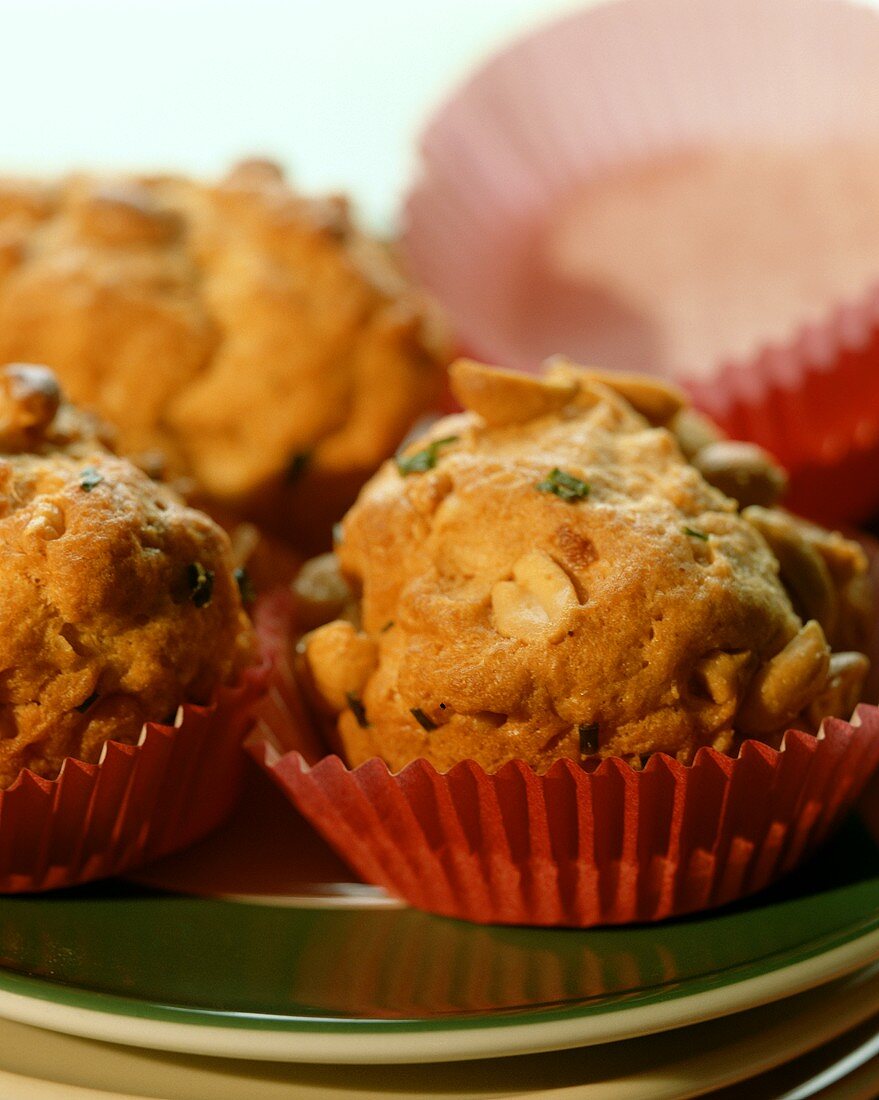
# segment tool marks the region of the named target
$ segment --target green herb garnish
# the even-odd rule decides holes
[[[419,708],[413,708],[409,711],[426,732],[431,732],[437,729],[437,725]]]
[[[573,475],[555,467],[549,474],[546,479],[536,484],[535,488],[540,492],[552,493],[567,502],[575,502],[588,496],[591,490],[590,485]]]
[[[255,594],[251,580],[245,568],[235,568],[233,575],[237,584],[242,603],[246,606],[252,604],[255,599]]]
[[[420,451],[408,456],[398,456],[396,462],[399,473],[403,476],[415,473],[422,473],[434,468],[438,462],[440,448],[458,441],[459,436],[450,436],[432,442]]]
[[[709,541],[709,535],[699,530],[684,525],[683,532],[690,537],[696,538],[702,541]]]
[[[591,724],[584,724],[578,726],[580,752],[581,756],[594,755],[599,751],[599,726],[596,722]]]
[[[210,604],[212,598],[214,581],[214,573],[206,568],[199,562],[193,562],[187,568],[187,580],[191,601],[198,608],[203,608]]]
[[[365,729],[370,727],[363,703],[357,695],[352,692],[346,692],[345,696],[349,707],[353,714],[359,726]]]
[[[83,491],[89,492],[104,481],[104,477],[92,465],[82,470],[80,474],[80,486]]]
[[[380,628],[380,633],[385,633],[389,631],[395,624],[394,620],[389,620]]]
[[[288,462],[284,474],[284,480],[287,485],[292,485],[300,479],[306,470],[311,460],[311,454],[308,452],[300,452],[293,455]]]

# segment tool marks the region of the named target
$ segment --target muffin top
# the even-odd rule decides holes
[[[867,620],[866,560],[858,547],[772,507],[785,482],[782,474],[759,448],[721,441],[712,426],[686,408],[680,393],[646,379],[585,371],[559,361],[540,380],[464,361],[452,367],[453,389],[468,412],[442,421],[374,477],[344,521],[338,559],[353,594],[346,615],[306,635],[301,644],[302,670],[312,696],[334,725],[339,746],[353,764],[378,754],[395,769],[420,756],[443,768],[469,758],[492,770],[511,759],[523,759],[541,771],[557,759],[617,755],[637,765],[658,750],[687,762],[703,744],[729,751],[739,735],[773,740],[795,719],[812,722],[854,704],[867,664],[858,652],[832,653],[832,644],[860,645]]]
[[[182,505],[177,495],[105,448],[98,425],[63,403],[53,375],[42,367],[14,366],[0,370],[0,646],[0,787],[9,786],[24,766],[52,778],[67,755],[95,762],[106,739],[135,743],[146,720],[172,721],[180,703],[207,703],[217,688],[233,679],[253,657],[253,638],[232,568],[228,537],[208,516]]]
[[[360,484],[397,445],[413,419],[435,398],[441,379],[441,346],[422,299],[412,291],[385,247],[355,230],[343,199],[310,200],[293,193],[276,166],[263,160],[243,163],[215,185],[174,177],[103,179],[78,175],[51,185],[19,180],[0,181],[0,362],[27,361],[51,363],[72,400],[105,416],[118,428],[120,451],[149,468],[161,463],[171,476],[190,479],[205,500],[281,525],[285,510],[262,500],[265,492],[289,491],[294,506],[310,483],[317,499],[346,478]]]

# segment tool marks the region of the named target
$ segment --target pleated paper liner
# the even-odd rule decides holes
[[[253,725],[253,707],[265,692],[269,667],[265,664],[246,671],[236,685],[221,688],[209,706],[180,706],[173,726],[147,722],[136,745],[107,741],[99,763],[91,765],[68,757],[56,779],[49,781],[25,769],[11,787],[0,793],[0,893],[45,891],[120,874],[193,843],[217,826],[227,815],[236,801],[246,759],[241,741]]]
[[[802,331],[790,348],[765,348],[745,371],[736,363],[725,364],[713,381],[688,384],[695,402],[721,423],[731,437],[752,440],[778,455],[794,473],[785,503],[790,509],[828,524],[869,517],[879,505],[879,290],[874,290],[866,299],[848,308],[834,311],[821,330],[814,327]]]
[[[440,774],[426,761],[415,761],[395,774],[377,757],[352,770],[321,746],[308,722],[288,660],[278,659],[270,700],[246,746],[298,809],[362,878],[427,911],[483,923],[584,926],[654,921],[724,904],[758,891],[791,870],[821,844],[855,802],[879,760],[879,707],[860,706],[850,722],[828,718],[817,736],[789,730],[780,751],[747,740],[734,759],[706,747],[685,767],[664,754],[654,754],[641,772],[613,758],[587,768],[559,760],[544,776],[517,760],[490,774],[470,760]],[[277,607],[276,627],[285,610]]]
[[[619,0],[572,14],[529,34],[488,61],[436,111],[421,138],[421,168],[405,207],[405,249],[410,268],[447,309],[460,344],[470,353],[505,366],[533,370],[546,355],[562,353],[603,366],[655,371],[663,359],[665,337],[648,329],[643,300],[630,300],[612,280],[581,284],[534,279],[536,249],[559,212],[584,186],[613,180],[646,166],[675,164],[699,151],[814,150],[817,164],[829,147],[879,148],[879,12],[843,0]],[[793,504],[830,520],[860,519],[879,503],[879,262],[861,279],[870,255],[847,270],[843,300],[813,301],[808,317],[780,315],[746,347],[697,366],[665,361],[663,370],[691,389],[697,401],[734,437],[752,439],[773,450],[794,479]],[[792,274],[808,282],[823,268],[821,254],[808,261],[792,255]],[[688,268],[724,272],[729,252],[691,257]],[[727,193],[732,234],[750,212],[732,186]],[[701,325],[743,309],[742,302],[720,299]],[[659,277],[643,292],[661,304],[670,292]],[[699,196],[676,207],[687,226]],[[764,266],[755,261],[751,283],[759,286]],[[687,330],[691,316],[678,316],[674,331]],[[762,314],[772,288],[755,296]]]

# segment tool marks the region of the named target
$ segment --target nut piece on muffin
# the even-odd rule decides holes
[[[469,758],[490,770],[518,758],[543,771],[559,758],[622,757],[637,767],[660,750],[687,763],[702,745],[730,752],[744,736],[775,742],[792,723],[814,729],[830,713],[848,718],[860,695],[868,664],[863,654],[871,603],[865,555],[856,544],[800,520],[776,507],[785,476],[760,448],[721,440],[712,425],[687,408],[680,392],[645,377],[598,373],[555,360],[540,379],[461,360],[452,367],[452,386],[466,413],[445,419],[371,479],[344,521],[337,553],[348,596],[327,582],[327,562],[319,570],[332,621],[311,631],[299,642],[299,672],[337,747],[353,765],[379,755],[395,770],[421,757],[442,769]]]
[[[0,369],[0,771],[0,788],[8,787],[25,767],[48,779],[56,776],[66,756],[95,763],[106,740],[137,743],[144,721],[173,722],[179,705],[208,702],[218,687],[234,680],[255,655],[252,629],[242,606],[227,535],[206,515],[184,506],[176,494],[106,448],[100,424],[64,403],[54,375],[42,366],[14,365]]]
[[[54,184],[0,179],[0,362],[26,361],[50,363],[71,400],[106,417],[119,429],[119,450],[149,470],[158,465],[196,491],[193,499],[234,516],[252,519],[292,541],[329,545],[329,527],[353,500],[359,486],[393,451],[411,424],[437,398],[446,357],[435,316],[402,275],[387,248],[356,230],[343,199],[310,200],[294,193],[275,164],[250,160],[214,185],[176,177],[102,179],[78,175]]]

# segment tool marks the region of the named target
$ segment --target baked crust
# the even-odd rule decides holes
[[[73,401],[106,417],[118,428],[120,450],[150,470],[161,464],[208,505],[216,504],[305,543],[313,530],[319,539],[350,503],[360,485],[395,448],[413,420],[436,399],[445,354],[435,317],[403,277],[386,248],[354,228],[343,199],[310,200],[293,193],[275,164],[249,160],[214,185],[176,177],[70,178],[53,185],[17,180],[0,181],[0,362],[27,361],[50,363]]]
[[[67,756],[96,762],[106,739],[135,743],[146,720],[169,721],[183,702],[207,703],[219,686],[232,680],[253,657],[253,637],[233,573],[229,539],[209,517],[183,505],[175,493],[105,448],[96,422],[62,403],[53,375],[40,367],[8,367],[0,372],[0,775],[0,788],[11,784],[24,766],[51,779]]]
[[[772,741],[798,716],[813,721],[854,703],[867,666],[861,654],[833,655],[826,636],[841,632],[844,604],[866,579],[865,557],[856,544],[811,527],[805,539],[830,547],[833,608],[799,592],[808,622],[798,615],[782,581],[780,562],[765,534],[767,515],[787,526],[799,523],[774,507],[748,504],[749,493],[767,501],[767,486],[784,482],[766,454],[749,452],[739,502],[717,490],[684,454],[675,431],[687,411],[680,393],[647,379],[608,377],[557,362],[541,380],[464,362],[452,366],[452,386],[468,413],[444,420],[371,480],[344,521],[338,559],[360,609],[309,633],[300,644],[300,667],[312,697],[332,724],[338,746],[353,765],[378,754],[396,769],[421,756],[442,769],[469,758],[493,771],[509,759],[523,759],[542,771],[558,758],[619,755],[636,765],[658,750],[687,763],[703,744],[730,751],[741,734]],[[696,453],[717,443],[716,433],[705,432]]]

